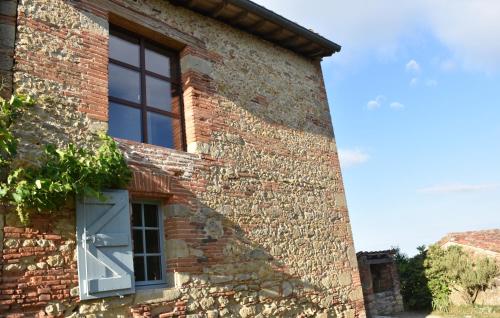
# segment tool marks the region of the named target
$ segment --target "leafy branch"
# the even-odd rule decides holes
[[[89,148],[80,148],[72,144],[62,148],[56,148],[53,144],[45,146],[44,153],[40,159],[40,166],[21,167],[8,172],[4,178],[0,179],[0,200],[11,205],[15,206],[21,222],[27,223],[31,212],[50,213],[62,207],[69,198],[76,196],[90,196],[102,198],[102,191],[107,188],[124,188],[131,179],[131,173],[121,152],[112,138],[103,134],[99,136],[101,144],[95,151]],[[0,132],[2,137],[0,142],[1,166],[10,168],[17,149],[17,140],[10,129],[15,119],[21,115],[24,108],[33,105],[33,99],[15,95],[10,101],[2,101],[0,113]]]

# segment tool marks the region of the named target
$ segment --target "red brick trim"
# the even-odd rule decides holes
[[[128,189],[133,197],[147,197],[164,198],[168,197],[172,194],[171,189],[171,176],[165,173],[154,171],[147,170],[143,167],[137,166],[131,166],[133,173],[133,178],[130,184]]]

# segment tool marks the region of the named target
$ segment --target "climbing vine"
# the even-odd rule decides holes
[[[17,95],[8,100],[1,99],[0,120],[0,167],[1,171],[0,180],[0,200],[15,207],[21,221],[25,224],[29,222],[29,217],[32,212],[45,213],[52,213],[62,207],[69,198],[76,196],[90,196],[102,198],[102,191],[107,188],[124,188],[130,180],[131,174],[122,153],[118,148],[114,140],[104,134],[99,135],[100,145],[97,149],[78,147],[72,144],[59,148],[51,144],[45,145],[43,154],[39,159],[39,164],[26,167],[20,167],[12,169],[17,149],[17,140],[11,129],[13,124],[26,108],[34,105],[34,100],[28,97]]]

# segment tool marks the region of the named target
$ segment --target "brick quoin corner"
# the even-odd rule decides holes
[[[54,215],[33,215],[31,225],[23,226],[12,209],[3,206],[0,211],[0,317],[347,317],[365,317],[364,303],[332,124],[319,59],[312,59],[189,9],[161,0],[105,0],[99,1],[29,0],[9,1],[0,3],[0,20],[2,43],[0,50],[1,71],[11,83],[14,91],[36,97],[37,105],[16,124],[16,134],[20,139],[19,160],[30,160],[39,155],[42,145],[49,143],[87,145],[95,143],[97,133],[108,129],[108,43],[112,24],[138,32],[158,42],[172,43],[179,55],[186,151],[172,149],[116,138],[134,173],[128,190],[131,200],[154,200],[160,203],[163,226],[162,252],[167,280],[163,286],[136,289],[135,293],[80,301],[78,269],[75,202],[71,200]]]

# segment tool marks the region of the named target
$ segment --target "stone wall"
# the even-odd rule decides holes
[[[44,143],[64,144],[70,141],[93,146],[96,132],[107,128],[107,44],[110,19],[119,24],[118,15],[157,32],[158,40],[166,37],[185,44],[180,51],[188,153],[118,139],[135,174],[129,190],[133,198],[153,198],[162,200],[165,232],[165,250],[169,288],[141,290],[130,296],[80,302],[75,295],[77,281],[74,254],[74,211],[71,204],[55,218],[41,217],[48,225],[39,229],[37,222],[27,228],[19,224],[12,212],[6,212],[4,249],[0,288],[0,313],[23,316],[43,315],[79,317],[92,314],[108,316],[266,317],[365,317],[363,299],[338,158],[320,64],[214,20],[159,0],[68,1],[58,0],[20,0],[18,10],[18,34],[16,43],[14,83],[17,90],[35,96],[39,102],[19,123],[17,132],[21,139],[20,159],[32,162]],[[48,246],[38,246],[38,240],[48,240]],[[32,239],[34,246],[23,246]]]
[[[390,315],[399,313],[403,311],[403,299],[400,293],[400,284],[398,271],[394,259],[394,250],[370,252],[358,252],[357,255],[365,305],[368,317],[374,317],[378,315]]]
[[[17,0],[4,0],[0,2],[0,96],[5,98],[9,96],[12,90],[12,73],[15,37],[17,6]]]

